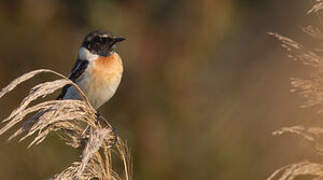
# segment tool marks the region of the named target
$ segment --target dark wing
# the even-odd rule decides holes
[[[86,69],[88,65],[89,62],[87,60],[83,60],[77,59],[77,60],[73,68],[71,74],[67,77],[74,82],[76,81]],[[65,95],[68,89],[71,85],[69,84],[70,85],[65,85],[62,90],[61,94],[57,97],[57,101],[58,100],[62,99]]]

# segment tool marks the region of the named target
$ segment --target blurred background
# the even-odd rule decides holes
[[[118,51],[123,58],[125,67],[124,77],[116,95],[104,106],[99,109],[111,122],[121,137],[127,140],[132,152],[134,169],[134,178],[138,180],[192,179],[243,180],[264,179],[276,169],[286,164],[305,159],[316,159],[314,153],[307,150],[308,144],[293,136],[272,136],[271,132],[283,126],[295,125],[317,117],[313,109],[298,109],[303,99],[289,92],[289,78],[293,76],[303,77],[308,70],[300,63],[288,59],[277,41],[266,32],[278,32],[298,40],[308,40],[299,27],[317,22],[317,17],[307,16],[306,11],[313,5],[311,0],[176,0],[87,0],[1,0],[0,5],[0,87],[2,88],[19,75],[32,70],[43,68],[51,69],[67,75],[73,66],[81,42],[86,33],[95,29],[104,29],[126,38],[125,42],[119,44]],[[9,134],[0,137],[0,179],[43,179],[68,167],[70,163],[79,159],[77,152],[60,141],[55,135],[40,145],[27,150],[28,140],[22,143],[6,142]],[[30,81],[7,96],[0,100],[0,118],[5,118],[13,108],[17,106],[30,87],[49,78],[45,75]]]

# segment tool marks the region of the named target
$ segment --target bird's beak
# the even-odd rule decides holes
[[[126,40],[127,39],[120,37],[115,38],[113,40],[113,44],[115,44],[122,41]]]

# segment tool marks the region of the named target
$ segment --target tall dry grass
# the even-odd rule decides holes
[[[62,78],[57,80],[38,84],[32,88],[16,109],[12,111],[10,115],[1,122],[5,125],[0,129],[0,135],[1,135],[18,124],[22,124],[15,133],[9,137],[9,141],[17,136],[21,136],[19,141],[26,140],[29,136],[32,140],[28,147],[39,144],[44,141],[49,134],[54,133],[58,134],[66,144],[82,151],[81,157],[79,161],[73,163],[67,168],[47,179],[50,180],[65,180],[69,179],[86,180],[94,179],[107,180],[119,180],[123,179],[128,180],[132,179],[132,170],[129,151],[125,142],[116,135],[114,129],[104,117],[98,115],[98,113],[90,104],[86,96],[77,85],[62,75],[51,70],[41,69],[24,74],[13,81],[0,92],[0,99],[22,83],[41,73],[50,73]],[[72,84],[81,94],[83,100],[49,100],[36,103],[35,100],[46,97],[68,84]],[[123,174],[118,174],[113,168],[113,161],[116,161],[112,157],[113,153],[118,155],[119,159],[123,164]]]
[[[300,108],[318,107],[319,111],[318,114],[323,112],[322,104],[323,106],[323,63],[322,48],[312,49],[306,48],[301,44],[289,38],[276,33],[268,33],[279,40],[280,40],[282,47],[287,50],[289,57],[304,64],[304,65],[313,67],[311,73],[307,79],[299,78],[291,78],[290,80],[292,88],[291,92],[299,94],[305,99],[305,103]],[[305,160],[303,161],[290,164],[278,169],[267,178],[269,180],[277,179],[282,180],[289,180],[303,178],[316,180],[323,179],[323,163],[319,163],[322,159],[317,162],[313,162]],[[284,127],[272,133],[275,135],[279,135],[287,133],[295,134],[303,138],[311,144],[314,151],[323,158],[323,145],[321,139],[323,136],[323,127],[306,127],[303,125],[296,125],[291,127]],[[318,41],[323,41],[323,34],[322,30],[323,26],[321,19],[321,15],[323,7],[323,0],[316,0],[312,8],[308,10],[308,14],[312,14],[318,17],[321,24],[321,27],[308,26],[302,29],[304,32]]]

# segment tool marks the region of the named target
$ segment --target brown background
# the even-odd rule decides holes
[[[84,34],[95,29],[106,29],[126,38],[125,42],[120,44],[118,50],[124,60],[125,72],[120,88],[112,100],[99,110],[110,119],[122,137],[128,140],[134,160],[134,176],[136,180],[195,179],[239,180],[263,179],[277,168],[299,160],[316,158],[308,149],[309,145],[293,136],[276,137],[271,135],[272,131],[283,126],[293,125],[317,118],[314,110],[297,109],[303,100],[296,95],[289,93],[289,76],[304,76],[307,70],[301,64],[288,59],[276,40],[266,34],[270,31],[278,32],[303,41],[308,38],[300,31],[300,27],[317,21],[315,16],[306,16],[306,12],[312,5],[311,1],[305,0],[176,0],[118,0],[105,1],[49,0],[1,0],[0,5],[0,87],[3,87],[16,77],[31,70],[42,68],[49,68],[67,75],[71,69]],[[66,146],[54,135],[39,146],[26,150],[28,140],[22,143],[6,142],[8,133],[0,138],[0,179],[43,179],[62,170],[78,158],[78,152]],[[30,81],[0,101],[0,118],[6,117],[35,83],[49,79],[46,75]]]

